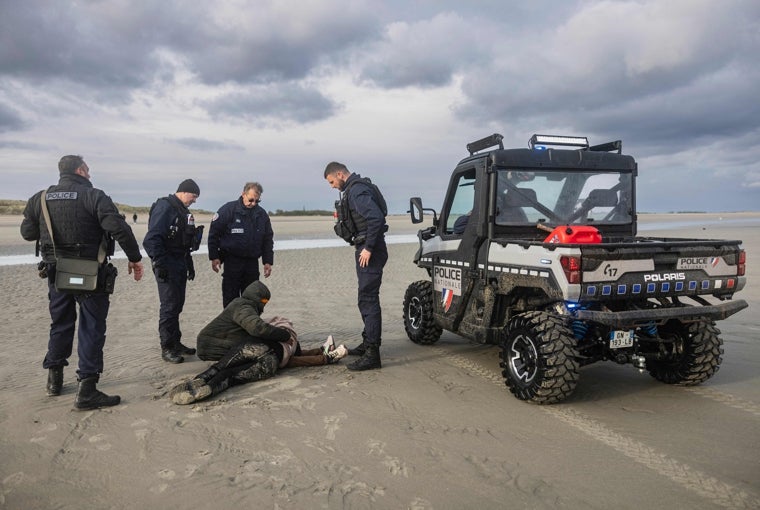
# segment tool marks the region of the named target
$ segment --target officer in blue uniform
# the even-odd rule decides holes
[[[355,259],[358,284],[358,306],[364,325],[361,345],[349,350],[349,354],[361,356],[357,361],[347,365],[348,369],[358,371],[381,368],[379,349],[381,344],[382,322],[379,294],[384,267],[388,258],[388,254],[384,235],[388,228],[385,219],[387,208],[385,201],[379,189],[369,180],[349,171],[345,165],[337,162],[331,162],[325,167],[324,176],[330,186],[343,192],[341,200],[336,203],[338,218],[335,231],[355,248]]]
[[[51,225],[47,225],[41,209],[41,192],[28,199],[20,229],[22,237],[29,241],[38,241],[42,256],[39,276],[48,278],[48,293],[51,322],[47,352],[42,365],[48,371],[47,393],[51,396],[61,395],[63,383],[63,369],[71,355],[79,305],[78,343],[78,388],[74,409],[84,410],[117,405],[120,401],[120,396],[109,396],[97,390],[96,385],[103,370],[103,349],[106,333],[106,322],[110,304],[109,291],[101,284],[94,293],[76,294],[58,291],[55,285],[56,256],[75,257],[97,261],[101,244],[107,234],[118,242],[128,257],[128,271],[138,282],[144,273],[138,243],[131,229],[110,198],[102,190],[94,188],[90,180],[89,168],[80,155],[66,155],[59,162],[60,183],[47,189],[45,199]],[[53,240],[48,232],[53,231]]]
[[[148,224],[148,230],[143,241],[143,246],[152,260],[152,268],[157,282],[160,305],[158,328],[163,360],[172,363],[180,363],[184,361],[183,355],[194,355],[196,350],[182,344],[179,318],[184,306],[187,280],[194,280],[195,272],[191,252],[199,246],[202,229],[196,229],[194,218],[188,207],[196,201],[200,193],[198,185],[190,178],[180,183],[176,193],[158,199],[151,207]]]
[[[208,247],[212,270],[217,273],[223,263],[222,287],[223,307],[227,306],[233,299],[238,298],[249,285],[260,278],[259,257],[262,261],[265,279],[271,275],[273,261],[273,231],[270,218],[265,210],[260,206],[263,189],[258,182],[250,182],[245,185],[240,197],[236,200],[224,204],[213,217],[209,230]]]

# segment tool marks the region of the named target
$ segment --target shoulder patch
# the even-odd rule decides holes
[[[219,216],[218,213],[215,213],[213,216],[211,221],[213,222],[213,221],[217,220]]]

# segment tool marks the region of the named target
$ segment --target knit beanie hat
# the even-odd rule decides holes
[[[177,191],[177,193],[184,192],[191,193],[196,195],[200,195],[200,190],[198,185],[191,179],[186,179],[179,184]]]

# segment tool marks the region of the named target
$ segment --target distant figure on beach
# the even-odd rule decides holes
[[[388,228],[385,219],[387,212],[387,206],[380,190],[368,179],[349,171],[345,165],[337,162],[331,162],[325,167],[324,176],[331,187],[342,192],[336,207],[338,218],[335,232],[355,248],[355,260],[358,283],[358,306],[364,325],[361,345],[349,350],[349,354],[362,356],[347,366],[348,369],[358,371],[382,368],[379,350],[381,343],[382,323],[379,293],[382,281],[383,270],[388,258],[388,253],[384,235]]]
[[[163,360],[170,363],[180,363],[184,361],[184,355],[194,355],[196,350],[182,344],[179,317],[184,307],[187,281],[195,279],[195,271],[191,252],[198,248],[203,227],[196,228],[194,218],[188,207],[196,201],[200,193],[199,186],[191,179],[186,179],[180,183],[175,193],[158,199],[152,206],[149,213],[148,230],[143,241],[143,246],[151,258],[153,272],[157,282],[160,304],[158,329]]]
[[[274,317],[266,321],[261,318],[261,314],[271,295],[269,289],[259,280],[248,285],[241,297],[235,299],[199,333],[197,341],[198,357],[204,360],[219,360],[190,381],[181,383],[170,390],[169,395],[173,403],[184,405],[199,401],[222,392],[232,386],[265,379],[273,376],[280,367],[317,366],[333,363],[346,356],[348,351],[343,344],[336,348],[331,335],[321,348],[302,350],[291,321],[282,317]]]
[[[133,223],[135,224],[137,223],[138,215],[135,213],[133,213],[132,220],[133,218]]]
[[[90,180],[89,168],[80,155],[66,155],[58,163],[60,177],[58,184],[32,196],[27,203],[20,229],[22,237],[28,241],[38,241],[42,257],[40,277],[47,277],[49,306],[51,321],[47,353],[43,361],[43,368],[48,369],[47,395],[60,396],[63,385],[63,369],[72,353],[74,330],[78,331],[77,353],[78,357],[78,388],[74,406],[78,411],[118,405],[121,397],[107,395],[96,389],[103,366],[103,351],[106,335],[106,325],[110,302],[109,293],[104,287],[88,294],[74,294],[57,290],[55,283],[57,257],[76,257],[99,261],[102,244],[109,234],[118,242],[128,258],[128,271],[137,282],[142,278],[143,270],[139,245],[131,229],[110,198],[102,190],[94,188]],[[107,262],[103,259],[100,270],[105,271]],[[79,323],[77,328],[77,305],[79,305]]]
[[[260,279],[259,258],[262,260],[264,277],[268,278],[271,274],[273,262],[273,232],[269,215],[260,205],[263,188],[258,182],[249,182],[244,185],[240,198],[223,205],[212,218],[208,239],[209,260],[213,271],[218,273],[221,265],[225,265],[222,277],[222,287],[223,307],[227,306],[233,299],[240,297],[249,284]]]

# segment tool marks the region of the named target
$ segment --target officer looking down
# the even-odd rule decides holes
[[[337,222],[335,226],[336,233],[355,248],[355,261],[358,284],[358,306],[364,326],[362,333],[362,343],[348,352],[352,355],[359,355],[360,358],[347,366],[348,370],[361,371],[381,368],[379,349],[381,344],[382,322],[379,293],[382,282],[383,269],[388,259],[388,253],[384,235],[388,228],[385,219],[387,212],[387,205],[378,187],[368,179],[352,172],[343,164],[338,162],[331,162],[325,167],[324,178],[332,188],[341,191],[340,200],[336,202]]]
[[[194,355],[196,350],[182,344],[179,318],[184,306],[187,280],[194,280],[195,272],[191,252],[199,248],[203,227],[196,227],[194,218],[188,207],[196,201],[200,193],[198,185],[190,178],[180,183],[176,193],[158,199],[151,207],[148,224],[148,230],[143,241],[143,246],[152,260],[152,268],[157,282],[160,304],[158,328],[163,360],[170,363],[180,363],[184,361],[184,355]]]

